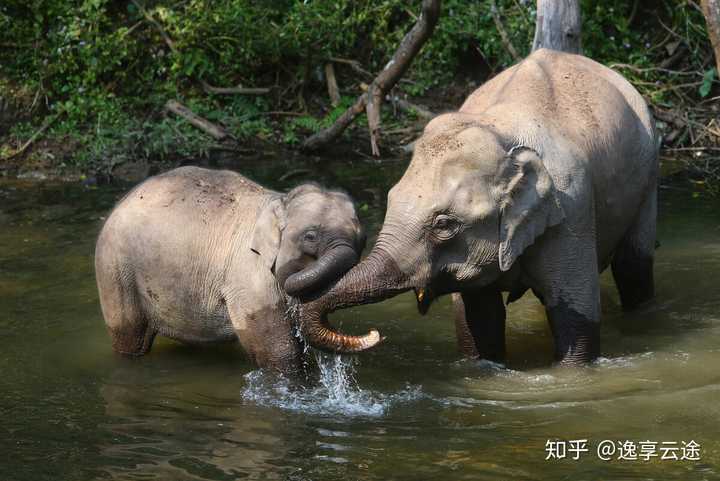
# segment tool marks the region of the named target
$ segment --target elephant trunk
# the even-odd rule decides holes
[[[368,257],[353,268],[322,296],[301,306],[300,322],[301,330],[310,344],[318,349],[336,352],[349,353],[363,351],[376,345],[382,340],[378,332],[374,329],[364,336],[348,336],[336,332],[328,325],[327,314],[336,310],[357,305],[378,302],[410,289],[406,277],[401,272],[394,261],[376,245]]]
[[[284,289],[290,296],[301,297],[326,286],[331,282],[339,278],[358,262],[358,255],[353,248],[347,245],[339,245],[326,252],[314,263],[310,266],[289,276],[284,283]]]

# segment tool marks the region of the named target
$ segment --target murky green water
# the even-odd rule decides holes
[[[661,190],[660,247],[656,270],[658,301],[642,313],[622,315],[610,276],[603,276],[603,358],[594,366],[575,370],[550,367],[552,343],[540,305],[529,296],[509,307],[509,359],[506,366],[460,360],[455,348],[449,301],[442,300],[421,318],[409,294],[380,304],[335,313],[333,320],[354,333],[376,325],[389,340],[356,361],[354,378],[348,375],[348,361],[323,360],[325,384],[299,392],[256,371],[234,347],[191,349],[160,339],[151,354],[134,362],[112,354],[99,309],[92,265],[94,242],[101,220],[124,190],[119,188],[86,189],[76,185],[43,185],[3,181],[0,185],[0,480],[200,480],[261,479],[322,480],[346,479],[471,480],[548,479],[720,479],[720,202],[699,198],[682,189],[668,188]],[[348,189],[362,206],[362,214],[373,232],[382,218],[385,191],[404,169],[400,162],[381,166],[359,162],[352,164],[306,164],[315,179]],[[596,450],[601,440],[644,442],[671,442],[694,441],[700,445],[700,461],[645,460],[599,460]],[[264,161],[240,169],[269,185],[282,189],[301,179],[278,180],[286,170],[299,167],[295,161]],[[589,440],[579,459],[547,460],[547,440]]]

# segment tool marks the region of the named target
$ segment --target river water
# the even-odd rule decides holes
[[[529,295],[508,307],[508,359],[505,365],[462,360],[456,351],[449,299],[440,299],[425,318],[418,315],[411,294],[333,314],[333,322],[350,333],[378,327],[388,340],[374,351],[347,358],[310,354],[317,366],[317,381],[303,388],[253,368],[235,346],[191,348],[158,338],[151,354],[137,360],[122,359],[112,353],[99,308],[93,270],[94,241],[104,217],[129,186],[92,188],[66,183],[35,183],[0,180],[0,480],[229,480],[233,479],[352,480],[669,479],[689,480],[720,479],[720,203],[678,185],[664,185],[660,193],[659,247],[656,264],[657,301],[640,313],[622,314],[609,273],[603,274],[602,358],[592,366],[570,370],[551,366],[552,341],[539,303]],[[403,172],[404,163],[371,164],[363,161],[265,160],[245,163],[239,170],[269,186],[287,189],[305,176],[351,192],[371,233],[376,233],[384,212],[385,192]],[[618,443],[636,445],[638,460],[617,460],[621,454],[632,458],[629,447],[621,452]],[[545,459],[563,446],[567,449],[563,459]],[[282,175],[297,168],[310,170],[285,179]],[[641,448],[658,456],[641,457]]]

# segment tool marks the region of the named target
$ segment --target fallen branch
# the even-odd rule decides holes
[[[187,107],[180,103],[174,100],[170,100],[165,104],[165,109],[179,116],[187,121],[192,125],[208,134],[216,140],[220,141],[230,136],[230,134],[221,127],[199,116],[193,112]]]
[[[669,151],[694,151],[698,152],[711,151],[720,151],[720,147],[704,146],[706,147],[681,147],[665,148],[662,150]]]
[[[667,91],[677,91],[684,88],[694,88],[698,87],[703,84],[703,81],[698,81],[694,82],[690,82],[676,85],[669,85],[655,90],[654,93],[659,93]]]
[[[258,152],[255,149],[243,147],[237,145],[218,144],[214,145],[210,145],[209,148],[211,150],[231,152],[235,153],[248,154],[254,154]]]
[[[293,177],[294,177],[311,173],[311,170],[302,168],[298,169],[292,170],[284,174],[277,179],[281,182],[283,182]]]
[[[329,60],[335,63],[340,63],[348,65],[354,70],[359,73],[368,77],[372,78],[373,74],[366,70],[362,68],[360,62],[355,60],[341,58],[335,57],[330,57]]]
[[[513,45],[507,33],[501,20],[495,0],[491,0],[491,14],[497,29],[500,34],[501,40],[505,48],[510,54],[515,61],[521,60],[521,57],[516,50]]]
[[[415,25],[404,37],[390,61],[369,86],[368,92],[359,96],[355,103],[340,116],[332,126],[317,133],[306,139],[300,147],[304,150],[315,150],[325,145],[338,137],[364,109],[367,115],[370,134],[372,154],[376,157],[380,155],[378,144],[378,140],[380,133],[380,113],[381,103],[385,95],[399,80],[409,67],[413,59],[433,32],[439,16],[441,0],[423,0],[421,13]]]
[[[301,117],[307,115],[307,114],[302,112],[282,111],[267,111],[265,112],[260,112],[259,115],[282,116]]]
[[[395,135],[408,134],[416,133],[423,129],[420,128],[412,127],[405,127],[401,128],[393,129],[385,131],[385,135],[391,136]]]
[[[419,117],[426,120],[430,120],[436,116],[437,114],[420,105],[414,104],[404,99],[397,97],[388,97],[387,99],[394,103],[402,110],[406,112],[413,112]]]
[[[702,76],[704,73],[698,72],[673,70],[665,68],[658,67],[640,68],[629,64],[619,63],[614,63],[609,65],[609,68],[614,69],[620,68],[629,70],[640,74],[650,72],[658,72],[681,76]]]
[[[2,156],[2,160],[9,160],[20,155],[26,151],[42,134],[46,130],[57,120],[60,114],[56,114],[51,116],[46,117],[43,123],[39,129],[17,150],[13,153],[3,157]]]
[[[301,149],[308,151],[316,150],[330,142],[336,138],[351,124],[353,120],[365,110],[367,94],[362,94],[356,101],[353,106],[348,109],[329,127],[311,136],[305,140],[301,146]]]
[[[199,80],[203,88],[207,93],[221,95],[263,95],[268,93],[272,90],[269,88],[254,88],[237,86],[235,87],[216,87],[209,84],[203,80]]]

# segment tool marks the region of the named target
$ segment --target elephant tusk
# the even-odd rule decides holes
[[[419,288],[417,291],[416,295],[417,297],[417,301],[421,304],[425,296],[425,289],[423,288]]]

